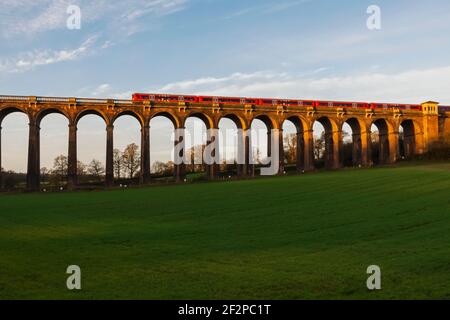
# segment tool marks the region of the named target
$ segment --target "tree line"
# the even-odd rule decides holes
[[[114,173],[117,178],[132,178],[136,176],[140,166],[140,160],[139,147],[134,143],[125,146],[127,147],[122,151],[114,148],[113,155]],[[47,177],[54,180],[55,178],[60,181],[64,181],[68,174],[68,157],[65,155],[59,155],[54,159],[53,166],[51,169],[45,167],[41,168],[41,178],[43,183]],[[77,160],[77,176],[82,179],[87,177],[96,180],[102,180],[105,174],[105,167],[103,163],[97,159],[93,159],[87,164]]]
[[[126,146],[124,150],[113,149],[113,169],[114,177],[119,180],[134,179],[140,175],[140,149],[137,144],[133,143]],[[53,160],[53,168],[41,167],[41,180],[43,184],[58,186],[63,184],[67,181],[68,167],[68,158],[64,155],[59,155]],[[96,184],[101,182],[105,175],[105,168],[103,162],[93,158],[89,163],[77,162],[77,173],[79,182],[83,184]],[[192,173],[206,171],[206,167],[203,160],[203,154],[206,144],[192,146],[186,152],[186,156],[190,161],[186,166],[186,173]],[[10,170],[6,171],[1,167],[2,179],[1,188],[10,189],[25,187],[26,174]],[[427,153],[420,156],[414,156],[418,159],[445,160],[450,159],[450,145],[440,141],[431,145]],[[288,167],[296,163],[297,145],[297,135],[295,133],[284,136],[284,160]],[[315,165],[318,169],[323,166],[325,161],[325,132],[314,139],[314,155]],[[173,161],[157,161],[152,164],[151,173],[158,177],[172,177],[174,166]],[[343,155],[343,163],[347,166],[352,166],[352,154],[353,142],[345,139],[348,133],[344,132]],[[376,165],[379,151],[379,137],[378,132],[372,132],[371,137],[372,157]],[[228,165],[225,161],[219,165],[220,170],[228,175],[236,172],[237,166],[236,162]],[[259,149],[255,149],[254,156],[257,164],[262,164],[263,160]],[[399,135],[399,148],[402,148],[403,134]]]

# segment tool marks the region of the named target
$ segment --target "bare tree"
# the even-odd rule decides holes
[[[133,178],[138,170],[140,166],[140,163],[139,148],[135,143],[131,143],[133,144],[128,145],[124,151],[123,154],[123,165],[127,174],[128,174],[129,178]]]
[[[193,146],[189,149],[188,149],[186,154],[188,159],[190,160],[190,164],[187,166],[190,170],[192,172],[203,170],[204,170],[204,165],[203,156],[206,145],[202,144],[203,145],[197,145]]]
[[[86,173],[87,168],[86,168],[87,166],[83,163],[81,161],[77,161],[77,176],[79,176],[80,177],[85,175]]]
[[[53,173],[61,178],[67,176],[68,168],[68,160],[67,156],[63,155],[58,155],[54,160],[53,169]]]
[[[43,167],[40,169],[41,181],[44,182],[45,182],[45,181],[50,173],[50,171],[47,167]],[[3,169],[2,167],[2,171],[3,173]]]
[[[101,162],[99,160],[93,159],[89,165],[87,171],[88,169],[88,173],[94,177],[95,177],[100,180],[100,179],[105,172],[105,169]]]
[[[285,158],[287,159],[287,163],[294,163],[296,162],[297,144],[297,135],[295,132],[284,137],[284,148]]]
[[[163,174],[166,170],[166,165],[165,163],[160,161],[157,161],[153,163],[152,168],[152,172],[154,172],[156,174]]]
[[[113,152],[113,162],[114,174],[117,179],[119,179],[121,178],[121,174],[124,168],[124,162],[123,155],[121,151],[117,149],[114,149]]]
[[[314,139],[314,158],[317,160],[321,160],[325,153],[325,132],[322,132],[321,136],[318,138]]]
[[[152,168],[152,172],[156,174],[162,175],[166,175],[170,174],[174,167],[174,165],[173,161],[169,161],[165,163],[160,161],[157,161],[153,163]]]

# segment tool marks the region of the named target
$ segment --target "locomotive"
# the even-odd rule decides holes
[[[422,108],[420,104],[402,104],[380,103],[354,102],[331,101],[309,100],[280,99],[262,98],[234,97],[212,96],[180,95],[162,94],[133,93],[132,98],[133,101],[147,101],[173,103],[194,103],[199,104],[203,103],[208,104],[233,105],[245,105],[268,106],[281,106],[296,107],[300,106],[313,107],[332,107],[345,108],[368,109],[389,109],[412,110],[422,111]],[[450,107],[444,107],[449,109],[450,112]]]

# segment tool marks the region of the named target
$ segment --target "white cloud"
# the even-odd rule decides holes
[[[15,73],[22,72],[34,69],[40,66],[49,65],[67,61],[71,61],[76,60],[91,53],[98,37],[92,36],[82,43],[78,48],[67,50],[35,50],[24,53],[20,53],[17,57],[0,60],[0,71],[10,73]]]
[[[168,84],[160,88],[157,92],[171,93],[217,95],[289,98],[310,99],[364,101],[381,101],[401,103],[420,103],[430,99],[439,101],[446,104],[450,104],[450,66],[436,68],[412,70],[392,74],[377,72],[371,72],[349,75],[343,75],[320,77],[316,74],[312,73],[301,76],[296,76],[283,73],[268,72],[242,73],[235,73],[225,77],[207,77],[191,80],[177,82]]]
[[[93,91],[92,95],[95,97],[106,94],[106,93],[110,92],[111,88],[111,86],[109,84],[105,83],[100,85]]]
[[[134,91],[115,92],[113,87],[111,84],[107,83],[102,83],[104,84],[101,84],[96,87],[85,87],[78,90],[78,94],[85,95],[91,97],[119,99],[129,100],[134,92]]]

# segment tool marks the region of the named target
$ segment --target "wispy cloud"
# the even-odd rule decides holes
[[[132,21],[149,14],[154,14],[162,16],[174,13],[180,11],[184,9],[186,4],[187,4],[187,0],[156,0],[152,1],[147,1],[140,6],[136,8],[131,8],[124,14],[122,16],[125,20]]]
[[[247,8],[241,9],[226,16],[225,19],[230,19],[235,18],[249,14],[269,14],[283,11],[291,8],[311,1],[312,0],[296,0],[294,1],[282,1],[274,3],[265,4],[252,6]]]
[[[62,29],[66,28],[66,23],[68,16],[67,11],[68,5],[77,5],[81,8],[82,20],[82,24],[89,24],[93,22],[100,21],[110,26],[117,31],[116,26],[127,24],[126,30],[139,29],[136,23],[139,19],[143,19],[150,16],[165,16],[183,10],[186,6],[189,0],[97,0],[95,1],[87,0],[0,0],[0,7],[2,11],[0,14],[0,35],[7,38],[19,35],[31,35],[42,32]]]
[[[130,99],[134,91],[129,90],[120,92],[115,90],[112,84],[107,83],[103,83],[97,86],[90,86],[84,87],[78,90],[76,94],[88,97],[102,98],[125,99]]]
[[[2,19],[0,20],[1,34],[4,37],[12,37],[21,34],[27,34],[32,35],[39,32],[61,29],[66,27],[66,20],[68,16],[66,13],[67,8],[71,3],[67,0],[39,0],[35,1],[25,0],[0,0],[0,5],[2,9]],[[78,4],[76,0],[74,4]]]
[[[107,83],[99,85],[92,93],[92,96],[97,97],[109,93],[111,89],[111,85]]]
[[[73,61],[92,53],[97,40],[97,36],[92,36],[85,41],[78,47],[73,49],[57,50],[41,50],[37,49],[29,52],[21,53],[16,57],[7,59],[0,60],[0,71],[10,73],[18,73],[34,69],[37,67],[54,64],[67,61]]]

